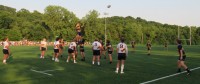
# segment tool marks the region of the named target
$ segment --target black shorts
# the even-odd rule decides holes
[[[100,56],[100,50],[93,50],[93,55],[96,56]]]
[[[126,53],[118,53],[118,60],[126,60]]]
[[[54,49],[54,53],[59,53],[59,49]]]
[[[81,36],[82,36],[81,32],[77,32],[78,35]]]
[[[108,54],[112,54],[113,51],[108,51]]]
[[[185,61],[186,57],[186,56],[185,54],[182,58],[182,60],[181,59],[180,55],[178,58],[178,60],[180,60],[181,61]]]
[[[133,46],[132,44],[132,48],[135,48],[134,44]]]
[[[84,49],[80,49],[80,52],[84,52]]]
[[[46,48],[45,47],[41,47],[41,51],[46,51]]]
[[[9,54],[8,50],[6,49],[1,50],[3,51],[3,54]]]
[[[68,53],[74,53],[74,50],[70,49],[68,49]]]

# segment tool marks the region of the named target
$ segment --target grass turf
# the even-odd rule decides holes
[[[7,65],[0,63],[1,68],[0,69],[0,84],[58,84],[79,84],[77,83],[86,84],[137,84],[169,75],[173,74],[177,71],[176,64],[178,56],[176,46],[170,46],[168,51],[164,50],[163,46],[153,46],[152,51],[150,56],[147,55],[147,51],[145,46],[137,46],[134,53],[129,46],[129,55],[125,63],[125,68],[124,70],[125,74],[118,74],[114,73],[117,61],[117,57],[116,52],[113,52],[113,63],[110,65],[108,59],[101,59],[101,66],[93,65],[91,64],[92,56],[92,52],[90,46],[85,47],[86,58],[85,62],[80,61],[81,58],[79,54],[77,64],[73,64],[73,62],[67,63],[66,62],[67,53],[67,49],[65,49],[63,58],[59,58],[61,62],[57,63],[51,60],[53,49],[52,47],[48,47],[48,50],[45,55],[45,59],[39,59],[40,54],[39,47],[35,46],[11,46],[11,52],[13,57],[9,59]],[[198,81],[200,73],[199,74],[200,70],[196,70],[192,72],[192,75],[188,76],[185,74],[180,74],[180,75],[168,78],[151,83],[149,84],[199,84],[200,81]],[[200,46],[184,46],[187,55],[186,64],[190,67],[188,68],[193,68],[200,67],[199,61],[200,59],[199,54]],[[31,71],[32,69],[39,71],[50,70],[54,70],[54,71],[45,72],[54,75],[50,76],[43,74]],[[3,59],[3,56],[1,56],[0,59]],[[1,51],[0,53],[2,55],[3,55]],[[55,70],[57,69],[62,69],[60,70]]]

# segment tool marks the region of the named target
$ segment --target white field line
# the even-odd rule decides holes
[[[53,70],[45,70],[40,72],[47,72],[54,71],[65,70],[63,69],[57,69]]]
[[[146,84],[154,82],[160,80],[174,76],[181,74],[186,73],[186,71],[183,72],[174,74],[162,77],[148,81],[141,83],[139,84]],[[191,71],[193,71],[199,69],[200,69],[200,67],[195,68],[191,69]]]
[[[43,74],[50,76],[54,76],[52,74],[46,73],[44,72],[31,69],[31,71]]]

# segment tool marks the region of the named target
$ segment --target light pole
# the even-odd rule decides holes
[[[106,15],[107,15],[109,14],[105,12],[104,15],[105,15],[105,43],[106,45],[107,33],[106,35],[107,31],[107,24],[106,17],[107,19]],[[111,6],[112,5],[107,5],[107,8],[110,8]]]

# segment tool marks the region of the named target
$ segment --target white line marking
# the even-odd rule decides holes
[[[31,69],[31,71],[44,74],[50,76],[54,76],[52,74],[46,73],[44,72]]]
[[[160,80],[174,76],[181,74],[186,73],[186,71],[183,72],[174,74],[166,76],[152,80],[141,83],[139,84],[146,84],[154,82]],[[195,68],[191,69],[191,71],[193,71],[199,69],[200,69],[200,67]]]
[[[65,70],[63,69],[57,69],[53,70],[45,70],[40,72],[47,72],[54,71]]]

